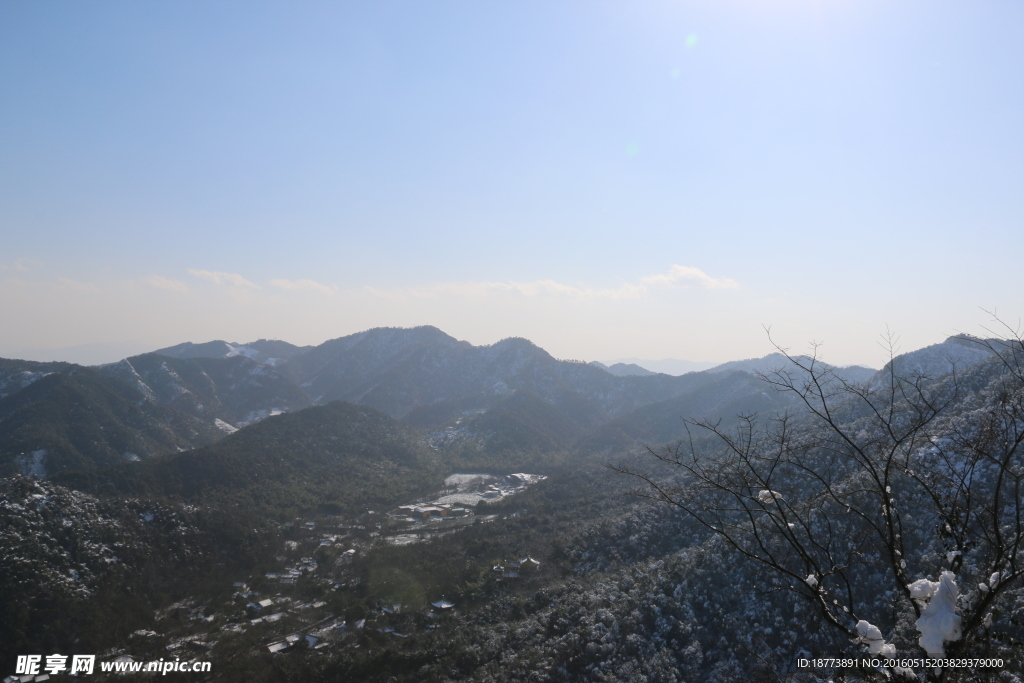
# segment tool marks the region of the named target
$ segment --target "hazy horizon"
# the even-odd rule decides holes
[[[60,348],[44,348],[15,350],[4,357],[35,361],[62,361],[88,365],[109,364],[131,356],[152,352],[185,343],[200,344],[213,341],[221,341],[242,345],[258,341],[254,338],[243,341],[235,339],[188,339],[171,344],[155,347],[136,341],[103,344],[99,343]],[[697,372],[730,362],[756,359],[775,353],[779,350],[771,346],[760,355],[729,358],[712,361],[677,358],[661,358],[655,359],[635,357],[599,358],[585,358],[578,356],[554,356],[559,359],[583,360],[587,362],[596,361],[608,366],[620,363],[638,365],[647,370],[673,375],[680,375],[690,372]],[[841,366],[859,365],[875,369],[880,368],[888,358],[886,353],[881,353],[882,362],[871,365],[852,363],[835,363]],[[805,348],[786,349],[796,355],[813,351],[809,346]],[[896,353],[906,353],[923,347],[908,348],[900,344]],[[476,346],[486,346],[502,340],[496,339],[482,344],[472,342]],[[288,339],[271,338],[291,343]],[[941,343],[943,338],[931,343]],[[321,343],[331,340],[326,338]]]

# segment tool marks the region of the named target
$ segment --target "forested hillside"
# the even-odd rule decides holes
[[[213,442],[224,434],[212,421],[208,422],[170,406],[148,400],[137,390],[92,368],[70,366],[37,377],[23,388],[0,399],[0,470],[6,473],[19,472],[44,476],[66,470],[108,465],[163,453],[171,453]]]
[[[281,515],[324,508],[351,513],[368,505],[393,503],[420,490],[439,486],[442,479],[436,458],[417,435],[397,421],[373,409],[335,401],[327,405],[272,417],[231,435],[215,444],[191,451],[109,468],[84,470],[57,477],[55,481],[80,489],[113,496],[142,496],[259,509],[268,514]]]

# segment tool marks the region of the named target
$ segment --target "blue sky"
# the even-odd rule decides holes
[[[95,343],[144,350],[185,340],[278,338],[309,344],[374,326],[431,324],[478,344],[524,335],[562,358],[671,357],[718,362],[770,352],[763,325],[794,351],[817,339],[832,362],[881,364],[878,335],[889,326],[910,350],[980,326],[993,308],[1015,322],[1024,312],[1024,34],[1024,5],[1012,1],[731,0],[637,2],[301,2],[6,2],[0,9],[0,356]]]

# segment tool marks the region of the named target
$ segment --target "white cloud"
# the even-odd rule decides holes
[[[261,289],[258,285],[249,281],[239,274],[216,271],[212,271],[193,269],[188,269],[189,274],[218,286],[226,286],[243,287],[255,289]]]
[[[167,291],[180,292],[184,293],[189,291],[187,285],[183,282],[176,280],[167,278],[156,274],[144,279],[143,282],[153,288]]]
[[[300,291],[305,290],[312,291],[316,291],[327,294],[334,294],[335,290],[327,286],[309,279],[290,280],[284,279],[273,279],[269,282],[272,286],[289,291]]]
[[[410,287],[399,290],[381,290],[366,286],[365,290],[376,296],[396,301],[411,298],[429,298],[441,296],[459,296],[467,298],[480,298],[493,293],[513,293],[528,297],[555,296],[583,300],[603,299],[608,300],[637,299],[645,295],[652,289],[663,289],[690,286],[697,286],[707,289],[736,289],[740,286],[732,279],[711,277],[698,268],[677,265],[673,265],[668,273],[641,278],[638,283],[626,283],[616,288],[598,288],[581,285],[570,285],[547,279],[522,282],[513,281],[503,282],[489,281],[440,283]]]
[[[692,284],[709,289],[739,289],[739,284],[732,279],[724,278],[714,278],[708,275],[698,268],[674,264],[668,273],[651,276],[641,279],[641,283],[650,287],[663,288]]]

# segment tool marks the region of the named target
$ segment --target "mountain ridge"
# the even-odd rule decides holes
[[[593,446],[605,426],[616,435],[609,443],[679,437],[678,427],[653,416],[662,411],[688,411],[685,417],[708,416],[711,409],[771,409],[779,400],[762,401],[763,385],[725,378],[738,370],[752,378],[788,363],[782,354],[726,363],[705,371],[673,376],[632,367],[559,360],[525,338],[512,337],[479,347],[457,339],[430,325],[412,328],[374,328],[305,348],[269,339],[242,345],[217,340],[198,344],[188,342],[102,366],[86,367],[65,363],[0,360],[0,472],[45,476],[67,469],[107,465],[203,447],[264,418],[338,400],[372,407],[425,432],[449,429],[462,433],[477,427],[490,439],[497,431],[487,423],[503,424],[518,435],[505,440],[503,449],[518,443],[529,448],[564,446],[578,439]],[[952,370],[951,358],[962,366],[980,361],[991,353],[970,340],[954,338],[896,357],[897,368],[934,375]],[[821,364],[829,373],[848,383],[878,382],[880,373],[858,366],[842,368]],[[720,395],[724,383],[747,394],[725,401]],[[551,423],[563,426],[566,434],[552,440]]]

